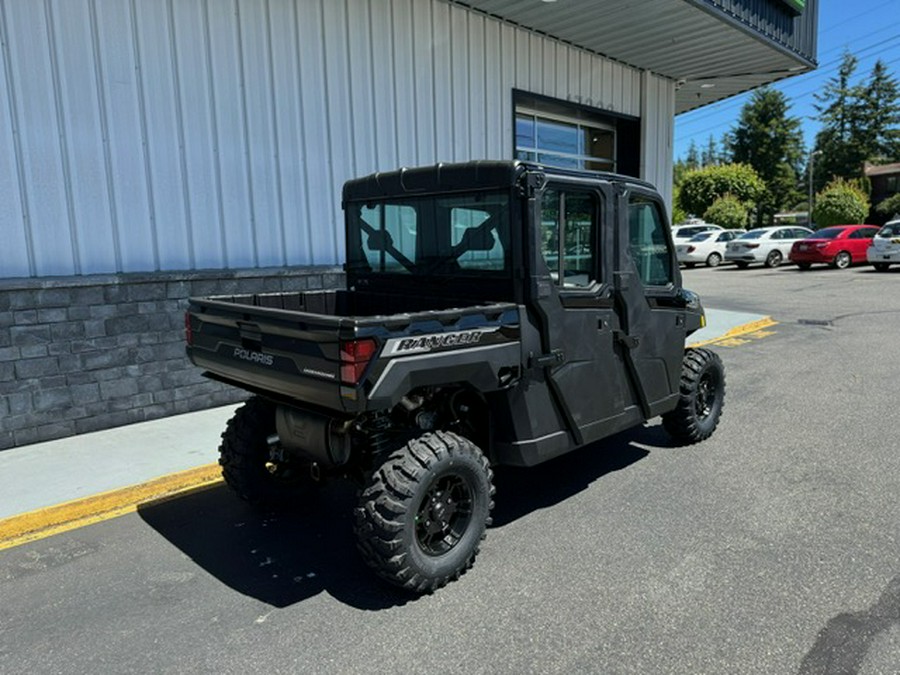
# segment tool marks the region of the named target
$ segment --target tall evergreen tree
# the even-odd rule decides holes
[[[721,163],[721,156],[716,141],[712,135],[710,135],[706,147],[702,152],[701,157],[701,165],[704,167],[717,165]]]
[[[822,123],[822,127],[816,136],[815,149],[821,152],[816,161],[815,180],[816,191],[836,177],[857,178],[862,174],[862,162],[865,158],[866,152],[859,144],[859,133],[854,133],[858,128],[856,120],[859,113],[860,87],[851,83],[851,79],[856,70],[858,63],[857,58],[846,51],[837,74],[828,80],[821,94],[814,94],[819,103],[814,106],[818,113],[815,119]]]
[[[749,164],[765,182],[767,190],[757,203],[756,216],[757,225],[769,224],[778,210],[793,206],[800,195],[798,184],[799,171],[803,156],[803,146],[800,119],[788,115],[789,106],[784,94],[767,86],[753,92],[750,100],[743,108],[737,124],[731,131],[729,142],[732,161]]]
[[[868,81],[861,89],[852,130],[855,142],[865,150],[865,159],[891,162],[900,160],[900,84],[891,76],[882,60],[878,59],[874,65]]]
[[[692,140],[688,149],[685,161],[686,168],[690,170],[696,169],[700,167],[700,161],[699,152],[697,148],[696,143]]]

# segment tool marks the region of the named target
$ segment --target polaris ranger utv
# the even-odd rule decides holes
[[[564,170],[519,162],[483,161],[380,173],[346,183],[343,191],[346,237],[346,290],[192,298],[186,316],[187,354],[209,376],[255,394],[229,421],[219,449],[225,482],[244,500],[268,507],[288,500],[316,481],[350,475],[361,485],[354,520],[359,549],[366,562],[386,581],[417,592],[434,591],[471,567],[490,519],[494,495],[492,465],[533,466],[661,415],[664,427],[680,443],[698,442],[713,434],[722,411],[725,383],[721,359],[706,349],[685,349],[685,337],[706,323],[698,296],[683,289],[661,198],[650,185],[625,176]]]

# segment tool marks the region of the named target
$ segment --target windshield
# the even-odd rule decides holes
[[[348,204],[348,264],[359,272],[418,275],[423,276],[460,275],[468,272],[502,274],[509,270],[509,220],[510,194],[504,191],[414,198],[400,198],[364,203],[355,202]]]
[[[747,239],[758,239],[763,237],[768,231],[764,229],[758,229],[756,230],[752,230],[746,233],[739,236],[738,239],[744,240]]]
[[[845,228],[835,227],[818,230],[808,237],[814,239],[836,239],[844,230]]]
[[[900,236],[900,221],[895,223],[889,223],[883,226],[881,230],[878,232],[878,236],[883,237],[887,237]]]

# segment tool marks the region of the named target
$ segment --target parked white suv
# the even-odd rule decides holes
[[[726,245],[725,260],[734,263],[740,268],[746,268],[752,263],[761,262],[767,267],[773,268],[779,266],[781,262],[787,259],[794,242],[809,237],[813,232],[809,228],[793,226],[776,226],[752,229]]]
[[[886,223],[873,238],[872,243],[867,250],[867,260],[874,265],[875,271],[887,271],[891,263],[900,263],[900,220],[894,220]]]

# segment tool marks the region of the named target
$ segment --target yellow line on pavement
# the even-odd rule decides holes
[[[216,464],[211,464],[164,476],[141,484],[110,491],[40,509],[0,520],[0,551],[29,542],[136,511],[140,505],[167,499],[199,489],[216,485],[222,481],[220,467]]]
[[[735,327],[718,337],[695,343],[689,343],[689,347],[697,347],[701,346],[712,345],[746,335],[762,331],[779,323],[770,317],[764,317],[764,318]]]

